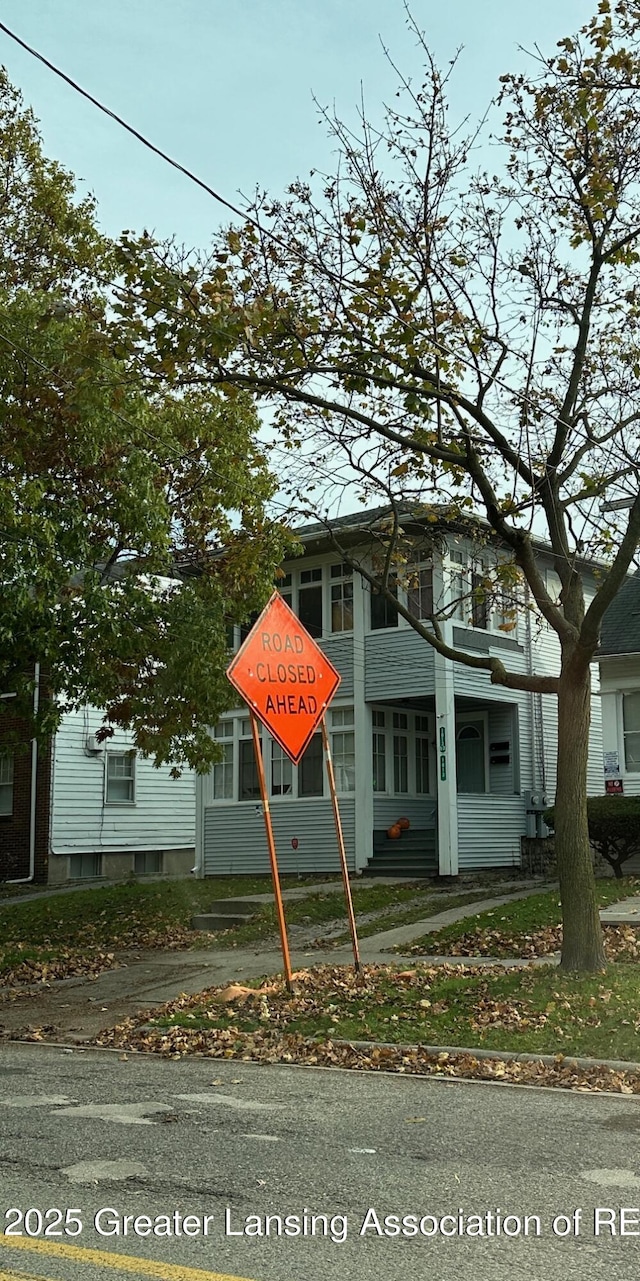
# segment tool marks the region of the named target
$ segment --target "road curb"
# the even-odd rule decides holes
[[[368,1053],[377,1049],[395,1050],[401,1053],[410,1053],[417,1050],[434,1057],[446,1055],[452,1058],[470,1056],[480,1060],[489,1060],[514,1063],[525,1062],[541,1063],[546,1066],[562,1066],[584,1070],[603,1068],[631,1073],[640,1075],[640,1062],[585,1058],[566,1055],[559,1051],[555,1054],[538,1054],[526,1052],[516,1052],[487,1050],[479,1048],[454,1046],[434,1046],[421,1043],[396,1043],[373,1041],[339,1040],[331,1038],[334,1046],[344,1048],[351,1048]]]

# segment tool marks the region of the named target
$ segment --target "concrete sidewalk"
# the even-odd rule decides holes
[[[600,918],[603,925],[629,925],[640,929],[640,896],[632,896],[600,910]]]
[[[8,991],[0,1007],[0,1028],[8,1035],[29,1034],[28,1028],[43,1028],[45,1036],[67,1043],[88,1041],[104,1028],[140,1012],[177,998],[182,994],[193,995],[209,987],[271,975],[283,971],[280,948],[256,945],[252,947],[122,954],[120,968],[105,971],[95,979],[72,978],[13,997]],[[387,948],[409,944],[416,938],[461,920],[474,918],[479,912],[497,910],[508,903],[554,887],[540,883],[438,913],[407,925],[384,930],[360,941],[361,958],[364,964],[403,964],[402,953],[390,953]],[[500,960],[491,957],[413,956],[405,962],[413,968],[444,964],[512,968],[556,963],[558,957]],[[294,971],[319,965],[344,966],[354,962],[350,944],[326,950],[293,944],[291,957]],[[601,910],[603,924],[640,924],[640,895]],[[297,888],[287,892],[299,897]],[[335,881],[326,886],[335,891]]]

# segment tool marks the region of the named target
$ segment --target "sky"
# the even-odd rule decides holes
[[[404,74],[418,80],[422,64],[414,35],[408,33],[402,0],[2,0],[0,20],[146,136],[233,201],[259,187],[279,196],[291,180],[331,166],[331,148],[314,102],[335,106],[342,118],[353,119],[362,88],[373,119],[395,92],[396,74],[384,56],[382,41]],[[189,247],[207,248],[216,229],[230,218],[211,198],[156,157],[0,31],[0,61],[40,121],[45,152],[76,174],[80,192],[92,191],[98,202],[98,218],[105,231],[116,236],[123,228],[175,237]],[[439,65],[444,68],[462,45],[451,93],[451,119],[481,116],[497,89],[499,74],[528,66],[520,47],[551,52],[557,40],[586,22],[598,6],[591,0],[412,0],[411,11]]]

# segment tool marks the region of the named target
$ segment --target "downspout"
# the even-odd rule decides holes
[[[32,882],[35,874],[36,807],[37,791],[38,747],[37,738],[33,737],[31,743],[31,777],[29,831],[29,873],[27,877],[13,879],[5,883],[9,884],[24,884]],[[36,662],[34,670],[34,685],[33,710],[34,722],[37,717],[39,706],[40,682],[40,664]]]

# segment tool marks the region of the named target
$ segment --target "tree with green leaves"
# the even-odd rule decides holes
[[[137,749],[161,762],[205,768],[216,754],[208,729],[232,698],[225,674],[228,657],[228,627],[265,602],[287,542],[286,532],[265,511],[275,485],[257,439],[258,421],[251,396],[214,388],[178,389],[155,378],[151,387],[131,360],[115,303],[123,278],[115,245],[98,232],[92,199],[78,199],[71,175],[44,157],[35,121],[3,74],[0,80],[0,414],[0,688],[17,692],[19,708],[28,716],[36,662],[50,697],[41,706],[39,733],[53,730],[63,710],[91,702],[104,710],[106,734],[113,725],[132,729]],[[146,260],[131,240],[126,279],[134,288]]]
[[[338,154],[334,173],[295,182],[281,201],[260,195],[247,211],[247,222],[222,234],[208,259],[185,261],[172,246],[150,246],[145,288],[126,304],[129,332],[148,373],[184,389],[218,386],[251,392],[268,406],[301,505],[325,513],[340,484],[365,497],[381,493],[394,512],[439,498],[454,519],[476,511],[508,554],[511,574],[522,579],[535,609],[557,635],[561,656],[558,673],[517,673],[495,657],[473,655],[445,644],[438,616],[418,631],[450,660],[485,668],[495,684],[557,695],[559,729],[555,837],[563,911],[563,967],[595,971],[605,964],[587,828],[586,780],[591,671],[602,617],[629,571],[640,541],[638,470],[640,263],[640,14],[631,0],[601,1],[597,14],[552,54],[534,53],[529,74],[505,75],[487,121],[466,134],[448,123],[447,76],[441,75],[421,34],[426,70],[419,86],[399,75],[398,96],[377,124],[362,113],[356,128],[325,112]],[[391,583],[401,524],[392,520],[377,586],[392,601]],[[534,536],[548,538],[561,588],[559,595],[548,590]],[[583,561],[597,555],[608,564],[593,599],[585,598]],[[481,144],[490,126],[492,172],[478,168]],[[615,515],[601,515],[615,501]]]

